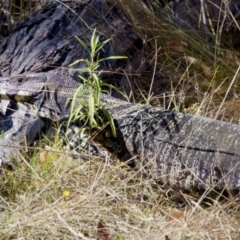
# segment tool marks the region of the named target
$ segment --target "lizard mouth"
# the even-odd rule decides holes
[[[43,93],[45,90],[45,84],[41,84],[37,83],[28,87],[26,86],[21,86],[15,87],[10,85],[5,87],[7,88],[2,90],[2,93],[0,90],[0,96],[4,99],[9,99],[16,102],[26,103],[24,102],[33,103],[37,101],[42,98]]]
[[[33,102],[38,99],[38,97],[39,93],[33,92],[26,90],[22,90],[10,89],[5,91],[5,94],[1,93],[1,98],[4,99],[12,100],[12,101],[24,103],[25,102]]]
[[[19,102],[25,102],[32,98],[32,94],[30,92],[21,90],[22,91],[19,91],[11,90],[7,92],[7,97],[8,95],[9,99]]]

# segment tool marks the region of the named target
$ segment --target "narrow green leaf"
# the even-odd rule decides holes
[[[120,96],[122,96],[127,100],[128,99],[124,93],[116,87],[111,84],[106,83],[102,83],[102,87],[105,86],[109,88],[109,89],[113,89],[120,94],[122,95]],[[108,91],[104,91],[102,92],[106,92]]]
[[[94,82],[94,87],[96,99],[96,104],[99,105],[100,103],[100,97],[101,89],[100,82],[98,77],[94,72],[92,75]]]
[[[113,136],[116,137],[117,133],[116,135],[116,129],[113,118],[112,117],[108,110],[106,110],[103,106],[101,109],[104,115],[105,117],[106,115],[106,119],[107,118],[111,128]]]
[[[99,63],[103,61],[110,60],[124,59],[125,59],[129,58],[125,56],[110,56],[110,57],[99,59],[101,60],[98,60]]]
[[[98,47],[99,43],[99,36],[96,36],[94,40],[94,49],[96,54],[98,52],[96,51]]]
[[[97,70],[100,66],[100,64],[98,62],[94,64],[93,67],[93,71],[97,71]]]
[[[95,28],[92,35],[91,40],[91,58],[93,59],[95,55],[95,51],[97,46],[96,43],[96,37],[97,39],[96,32],[96,28]]]
[[[85,68],[78,68],[79,71],[84,72],[89,72],[89,68],[87,67]]]
[[[95,108],[95,104],[94,97],[91,93],[89,96],[89,107],[88,105],[89,111],[89,118],[91,127],[93,127],[95,124],[95,126],[97,125],[95,120],[94,118]]]
[[[85,43],[85,42],[81,40],[81,39],[76,36],[75,37],[78,41],[89,54],[91,54],[91,53],[88,47]]]
[[[93,31],[91,39],[91,48],[94,44],[94,43],[96,32],[96,27]]]
[[[112,40],[112,38],[110,38],[102,42],[102,46],[104,46],[104,45]]]
[[[85,60],[83,59],[79,59],[77,60],[67,66],[70,67],[71,67],[75,65],[80,62],[85,62]]]
[[[104,41],[103,42],[98,44],[98,48],[96,49],[96,53],[103,48],[106,43],[112,40],[110,39],[112,38],[108,39]],[[98,39],[98,41],[99,41],[99,40]]]

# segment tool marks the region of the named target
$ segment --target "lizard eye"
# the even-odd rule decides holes
[[[21,77],[20,76],[17,80],[17,81],[19,84],[23,83],[24,79]]]

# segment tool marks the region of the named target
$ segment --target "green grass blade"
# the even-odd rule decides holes
[[[90,126],[92,127],[97,126],[97,124],[94,118],[95,108],[95,103],[94,96],[91,94],[90,93],[89,99],[89,103],[88,107],[89,111],[89,116]]]
[[[100,62],[108,60],[113,60],[122,59],[126,59],[129,57],[123,56],[112,56],[105,58],[104,58],[97,61]]]
[[[107,119],[110,125],[112,131],[113,137],[116,137],[117,133],[116,135],[116,129],[113,118],[112,117],[108,110],[106,110],[103,106],[101,109],[104,115]]]
[[[85,42],[81,40],[81,39],[76,36],[75,37],[78,41],[89,54],[91,54],[91,53],[88,47],[85,43]]]

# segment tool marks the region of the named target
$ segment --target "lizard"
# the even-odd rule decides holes
[[[111,150],[115,150],[121,159],[125,160],[140,161],[144,167],[149,173],[164,182],[172,183],[182,175],[191,172],[178,184],[182,187],[187,188],[191,186],[198,188],[206,188],[206,186],[214,186],[231,188],[239,188],[239,169],[238,165],[239,153],[239,126],[200,117],[169,111],[145,105],[141,105],[124,102],[102,94],[105,108],[112,114],[117,130],[117,137],[111,136],[101,143]],[[19,25],[0,46],[1,62],[1,74],[6,77],[18,74],[23,74],[16,77],[11,77],[6,81],[0,83],[1,98],[9,98],[9,103],[15,105],[17,110],[11,117],[9,111],[1,113],[1,118],[9,121],[20,131],[20,136],[16,129],[14,134],[8,134],[7,125],[3,125],[4,137],[0,140],[5,141],[6,137],[17,134],[17,144],[21,143],[23,138],[27,138],[32,122],[27,120],[30,112],[30,120],[36,119],[33,122],[41,122],[43,118],[52,121],[59,121],[68,117],[70,104],[69,99],[79,84],[70,75],[46,73],[51,69],[55,66],[66,66],[79,56],[72,54],[79,52],[73,36],[84,32],[87,37],[92,31],[86,31],[86,22],[82,21],[79,28],[70,24],[78,22],[78,16],[61,5],[52,4],[49,11],[43,10],[27,21]],[[126,52],[139,45],[139,36],[128,30],[130,24],[123,15],[118,12],[117,15],[121,15],[120,25],[117,20],[112,22],[112,14],[102,14],[108,20],[97,26],[101,29],[101,33],[105,33],[107,25],[112,26],[111,31],[104,35],[105,39],[113,35],[115,39],[124,39],[124,43],[128,42],[124,48],[118,46],[119,41],[112,47],[105,48],[106,55],[111,55],[111,49],[117,49],[115,54],[119,55],[119,51]],[[74,9],[82,13],[81,18],[89,21],[87,25],[93,26],[99,22],[99,14],[107,9],[104,1],[90,1],[90,4],[81,4]],[[19,113],[23,116],[19,126],[16,121],[11,118]],[[27,75],[26,71],[47,71],[44,73]],[[85,58],[86,52],[80,50],[81,57]],[[9,41],[17,44],[11,48],[8,43]],[[139,59],[135,55],[131,59]],[[41,130],[40,126],[34,134]],[[34,106],[35,110],[31,109],[30,105]],[[44,45],[50,48],[39,47]],[[20,128],[26,123],[25,128]],[[13,140],[8,140],[9,145]],[[25,110],[21,111],[21,105]],[[63,56],[59,52],[64,52]]]
[[[239,189],[240,185],[240,126],[212,119],[172,111],[150,106],[145,104],[135,104],[114,98],[105,94],[101,94],[101,99],[105,107],[113,117],[117,133],[116,137],[112,136],[104,136],[104,140],[100,140],[100,144],[112,151],[115,150],[121,160],[130,160],[133,162],[140,162],[145,173],[148,174],[162,182],[171,184],[183,176],[186,176],[177,184],[182,188],[188,189],[192,187],[198,189],[205,189],[209,187],[216,188]],[[22,101],[24,103],[28,102],[34,105],[38,109],[37,116],[51,120],[60,120],[69,116],[70,112],[71,98],[78,87],[81,83],[69,75],[54,72],[44,73],[26,74],[11,78],[5,86],[0,86],[0,94],[1,98],[7,98],[14,102]],[[87,95],[83,95],[77,100],[81,102],[86,100]]]

